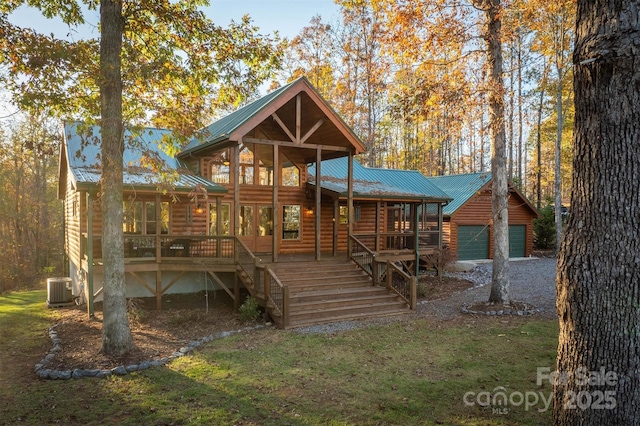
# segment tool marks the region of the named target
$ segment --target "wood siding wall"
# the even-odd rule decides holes
[[[490,191],[484,191],[473,196],[468,202],[455,212],[453,216],[449,219],[445,218],[443,238],[444,244],[449,246],[453,253],[457,253],[458,247],[458,226],[471,225],[488,226],[490,246],[489,248],[490,258],[492,258],[493,248],[491,219],[492,211]],[[509,225],[525,225],[526,229],[525,256],[531,256],[533,249],[533,220],[535,217],[525,202],[516,193],[510,193],[508,203]]]
[[[80,267],[81,263],[80,253],[81,251],[81,218],[86,208],[85,206],[86,202],[82,198],[79,193],[74,190],[71,183],[71,179],[67,178],[63,210],[64,208],[65,232],[65,251],[69,259],[76,267]]]

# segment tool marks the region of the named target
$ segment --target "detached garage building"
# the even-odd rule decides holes
[[[491,173],[477,173],[470,174],[430,177],[429,180],[454,199],[443,208],[443,245],[448,247],[457,254],[459,260],[483,259],[491,259],[493,255],[492,234]],[[508,213],[509,217],[509,257],[526,257],[531,255],[533,248],[533,219],[538,217],[538,212],[522,193],[509,183]]]

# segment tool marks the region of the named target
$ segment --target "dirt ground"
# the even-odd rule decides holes
[[[224,292],[209,293],[206,299],[204,293],[181,295],[167,295],[162,298],[162,311],[155,310],[155,298],[135,299],[130,303],[129,315],[131,330],[136,348],[123,357],[114,357],[106,356],[101,352],[102,308],[100,303],[95,304],[95,318],[88,317],[86,306],[77,306],[56,308],[56,328],[63,349],[47,367],[58,370],[89,369],[109,369],[123,365],[137,364],[145,360],[149,361],[170,355],[190,342],[219,332],[235,330],[250,325],[240,320],[238,313],[234,312],[232,299]],[[439,282],[436,278],[420,279],[424,283],[422,300],[442,299],[452,294],[469,288],[473,285],[465,280],[446,278]],[[208,310],[206,306],[208,298]]]

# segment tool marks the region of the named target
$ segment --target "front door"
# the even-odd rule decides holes
[[[273,207],[255,204],[246,204],[240,206],[240,237],[250,250],[257,253],[269,253],[272,251],[273,237]]]

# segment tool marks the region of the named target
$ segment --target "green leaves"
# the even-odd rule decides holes
[[[201,0],[170,1],[143,0],[122,2],[125,21],[122,56],[123,110],[125,122],[174,128],[178,136],[187,137],[209,120],[221,107],[238,106],[256,93],[260,85],[270,77],[281,61],[279,38],[260,35],[248,16],[226,28],[217,25],[198,8],[209,3]],[[45,17],[57,16],[72,27],[85,23],[82,11],[98,9],[96,1],[32,0],[4,2],[0,9],[0,52],[0,62],[8,71],[0,80],[11,93],[15,104],[28,111],[48,111],[57,116],[85,119],[98,117],[99,111],[98,89],[100,72],[98,39],[84,39],[74,42],[62,40],[11,24],[6,16],[24,3],[38,8]]]

